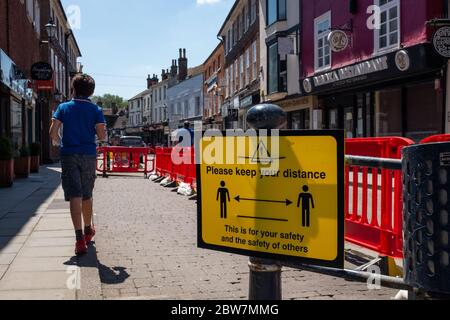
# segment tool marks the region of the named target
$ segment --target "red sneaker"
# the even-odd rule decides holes
[[[79,240],[81,241],[77,241],[76,244],[75,253],[77,256],[86,254],[88,250],[87,248],[86,241],[84,240]]]
[[[86,244],[90,244],[91,243],[93,238],[95,237],[96,233],[95,227],[93,225],[91,229],[91,231],[92,229],[91,234],[86,234],[85,236],[85,240]]]

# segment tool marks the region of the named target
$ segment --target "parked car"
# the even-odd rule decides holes
[[[123,147],[146,147],[146,145],[143,140],[142,137],[136,136],[125,136],[120,138],[120,146]]]

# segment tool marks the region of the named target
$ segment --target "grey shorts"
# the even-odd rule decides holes
[[[81,198],[84,200],[88,200],[92,199],[95,182],[97,176],[96,171],[96,165],[97,157],[93,155],[64,155],[61,157],[62,171],[62,185],[64,192],[66,201],[69,201],[74,198]]]

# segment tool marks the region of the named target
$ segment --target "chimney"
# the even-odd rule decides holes
[[[147,80],[147,89],[151,89],[150,88],[152,85],[152,77],[151,79],[150,75],[149,73]]]
[[[188,68],[188,61],[186,57],[186,49],[181,49],[179,50],[180,56],[178,60],[179,68],[179,72],[178,79],[179,81],[183,81],[187,78]]]
[[[168,78],[168,74],[167,74],[165,69],[163,69],[162,72],[161,77],[162,81],[167,80]]]
[[[170,72],[170,76],[173,78],[176,78],[178,73],[178,69],[177,67],[176,60],[172,60],[172,64]]]

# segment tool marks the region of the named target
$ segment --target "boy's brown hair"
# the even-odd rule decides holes
[[[75,97],[86,97],[86,98],[90,97],[94,94],[95,88],[95,80],[90,76],[86,74],[78,74],[73,78],[72,83],[72,87],[73,93]]]

